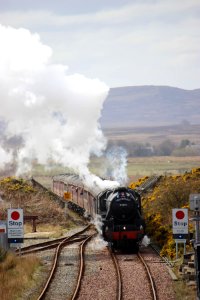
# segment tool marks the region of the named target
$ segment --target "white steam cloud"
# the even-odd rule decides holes
[[[90,247],[94,250],[101,250],[105,249],[105,247],[109,244],[103,239],[102,234],[102,224],[103,226],[102,220],[100,215],[96,215],[92,221],[91,224],[94,224],[96,228],[98,233],[94,240],[90,243]]]
[[[39,35],[33,34],[29,31],[25,29],[17,29],[0,25],[0,37],[1,41],[0,54],[0,102],[1,106],[0,115],[0,125],[4,124],[3,132],[0,136],[0,168],[4,167],[5,164],[15,159],[18,165],[17,174],[21,174],[31,171],[32,163],[33,159],[37,159],[40,164],[48,165],[49,159],[72,169],[80,174],[87,174],[88,171],[87,166],[89,162],[90,154],[100,155],[105,148],[106,142],[101,130],[98,122],[103,104],[109,89],[106,85],[97,79],[89,79],[82,75],[78,74],[69,75],[67,66],[50,63],[52,49],[41,42]],[[17,151],[5,144],[5,136],[7,140],[14,137],[20,137],[22,141]]]
[[[150,239],[146,234],[143,239],[141,244],[145,247],[146,247],[151,243]]]
[[[120,146],[113,146],[107,151],[106,156],[107,160],[106,161],[106,177],[108,177],[112,179],[114,179],[118,182],[123,185],[126,185],[127,183],[128,178],[127,177],[127,157],[128,153],[127,153],[126,149]]]

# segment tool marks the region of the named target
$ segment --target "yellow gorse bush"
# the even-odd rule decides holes
[[[143,195],[142,200],[143,214],[146,222],[147,228],[147,233],[151,238],[154,241],[160,246],[161,250],[161,254],[167,256],[171,258],[175,258],[175,244],[172,233],[172,208],[189,208],[189,195],[193,193],[200,193],[200,168],[195,168],[188,172],[183,175],[163,176],[152,191]],[[138,186],[145,181],[145,176],[136,182],[130,183],[130,188],[134,188]],[[194,231],[193,224],[189,224],[189,228],[190,232]]]
[[[147,176],[143,176],[145,177],[140,178],[135,182],[131,182],[129,186],[131,189],[134,189],[138,187],[150,177]]]
[[[23,192],[35,192],[35,189],[25,181],[22,179],[21,178],[17,179],[14,177],[7,177],[0,180],[0,187],[1,187],[7,190],[12,191],[17,191],[21,190]]]

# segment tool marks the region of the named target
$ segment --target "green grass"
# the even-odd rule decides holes
[[[129,176],[140,175],[146,175],[159,174],[163,175],[178,174],[182,174],[192,169],[193,168],[200,166],[200,157],[186,157],[182,158],[178,157],[166,157],[162,156],[164,157],[159,157],[137,158],[130,158],[128,162],[128,174]]]
[[[176,300],[195,300],[197,299],[197,295],[196,288],[195,286],[189,287],[188,287],[184,281],[180,280],[176,281],[175,280],[173,284],[175,293]]]
[[[13,253],[9,252],[4,260],[0,265],[0,282],[1,300],[22,299],[21,296],[26,288],[30,288],[33,284],[33,278],[36,271],[40,269],[40,264],[39,259],[35,256],[20,257],[16,257]]]

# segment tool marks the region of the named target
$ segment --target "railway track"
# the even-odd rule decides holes
[[[130,255],[122,254],[118,254],[112,253],[110,250],[110,254],[112,258],[116,272],[117,281],[117,285],[116,298],[118,300],[127,299],[125,298],[130,299],[130,296],[127,296],[127,292],[131,293],[133,296],[134,294],[133,299],[140,299],[140,296],[138,294],[138,289],[137,291],[138,285],[134,286],[134,284],[130,285],[127,286],[127,279],[128,277],[133,279],[133,283],[136,276],[143,278],[143,280],[144,290],[149,288],[147,292],[147,298],[149,299],[156,300],[158,299],[155,284],[152,275],[148,266],[143,257],[140,253],[136,254],[128,254]],[[139,270],[138,265],[139,263],[140,265],[140,275],[135,270]],[[129,272],[127,275],[127,265],[129,265]],[[146,280],[144,280],[145,275],[141,275],[144,273],[144,270],[146,274]],[[142,263],[142,267],[141,269],[141,265]],[[146,283],[148,282],[149,284]]]
[[[168,267],[173,268],[175,263],[175,262],[170,261],[167,257],[163,256],[160,255],[160,251],[158,247],[156,245],[150,244],[149,246],[153,249],[160,258]]]
[[[145,193],[146,192],[153,187],[154,187],[154,186],[158,181],[161,177],[160,175],[153,175],[151,176],[136,189],[137,190],[139,194]]]
[[[89,246],[85,247],[87,242],[94,236],[90,229],[89,234],[83,236],[79,239],[74,239],[73,245],[65,244],[68,246],[58,251],[57,264],[55,260],[51,269],[49,279],[45,279],[44,288],[36,300],[43,299],[53,300],[56,299],[78,299],[82,300],[103,299],[119,300],[138,299],[136,300],[150,299],[157,300],[155,299],[169,300],[176,299],[170,297],[169,285],[164,283],[165,279],[161,279],[164,273],[164,264],[151,247],[141,249],[141,253],[137,254],[127,254],[116,252],[111,254],[106,247],[100,250],[93,246],[97,244],[97,238],[93,239]],[[54,250],[41,253],[47,263],[51,262],[48,268],[52,265],[52,259]],[[140,256],[142,257],[144,261],[142,263]],[[53,271],[54,265],[57,270]],[[144,267],[144,263],[148,266]],[[151,273],[154,275],[153,279]]]
[[[48,299],[49,299],[47,295],[48,291],[52,281],[54,280],[54,277],[56,277],[57,268],[59,256],[61,252],[61,248],[65,247],[67,245],[63,242],[61,242],[61,243],[56,250],[56,251],[53,262],[51,271],[43,288],[37,300]],[[80,288],[84,270],[84,248],[86,244],[94,235],[95,234],[91,234],[87,236],[81,241],[81,242],[79,246],[80,250],[79,256],[80,260],[79,265],[79,272],[78,277],[73,294],[72,295],[71,299],[75,300],[77,298]],[[76,241],[74,242],[78,242],[80,241]]]
[[[82,241],[80,245],[80,265],[78,277],[77,284],[72,297],[71,299],[74,300],[76,299],[78,295],[80,290],[81,282],[83,276],[84,270],[84,250],[86,243],[96,234],[93,234],[89,236]]]
[[[66,244],[81,241],[83,238],[84,240],[85,235],[81,235],[85,232],[92,226],[90,225],[89,225],[84,228],[84,229],[77,232],[77,233],[70,235],[72,236],[60,238],[53,240],[45,242],[43,242],[35,244],[29,246],[23,247],[20,249],[16,249],[15,253],[16,252],[19,255],[23,255],[30,254],[34,253],[49,250],[58,247],[60,243]]]
[[[92,227],[90,224],[83,229],[72,235],[68,237],[57,239],[53,241],[44,242],[22,248],[20,252],[18,250],[18,254],[25,255],[32,253],[39,252],[56,248],[55,251],[50,271],[45,283],[37,299],[38,300],[49,299],[47,295],[50,287],[53,282],[57,272],[58,266],[58,262],[62,251],[64,251],[65,247],[73,243],[79,243],[79,249],[80,247],[79,255],[80,261],[79,266],[79,270],[78,279],[74,289],[73,295],[71,299],[76,299],[77,295],[78,295],[84,270],[84,248],[86,244],[97,232],[91,234],[89,233],[82,235],[91,229]]]
[[[121,300],[122,298],[122,277],[118,261],[116,255],[110,250],[109,249],[110,253],[110,254],[112,258],[116,272],[117,280],[117,290],[116,294],[117,294],[116,298],[117,300]]]
[[[158,299],[157,294],[157,293],[154,281],[152,275],[148,266],[144,259],[140,253],[137,254],[137,255],[139,259],[143,265],[146,271],[147,276],[149,281],[151,292],[152,298],[153,300],[157,300]]]
[[[63,242],[64,246],[65,245],[77,242],[81,242],[86,236],[87,235],[81,235],[77,236],[72,236],[65,238],[59,239],[55,239],[55,240],[50,242],[50,240],[47,245],[46,242],[33,245],[25,247],[24,246],[21,250],[17,249],[16,252],[19,255],[26,255],[44,251],[48,250],[53,249],[59,246],[59,244]]]

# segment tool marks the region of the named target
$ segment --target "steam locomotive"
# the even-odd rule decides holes
[[[126,248],[138,250],[139,244],[144,236],[145,225],[144,221],[141,216],[141,200],[140,196],[137,192],[126,187],[120,187],[113,190],[108,190],[103,192],[102,194],[98,195],[99,208],[98,212],[102,217],[103,226],[102,227],[102,233],[105,240],[109,242],[112,249],[122,248]]]
[[[145,234],[145,223],[141,215],[141,197],[136,191],[127,187],[119,187],[111,189],[100,190],[98,186],[92,188],[92,190],[85,186],[79,176],[70,174],[65,174],[53,177],[53,192],[67,200],[68,206],[69,207],[82,214],[87,213],[90,217],[95,218],[97,215],[101,217],[102,225],[102,235],[113,250],[124,248],[132,249],[137,251],[139,249],[139,245]]]

